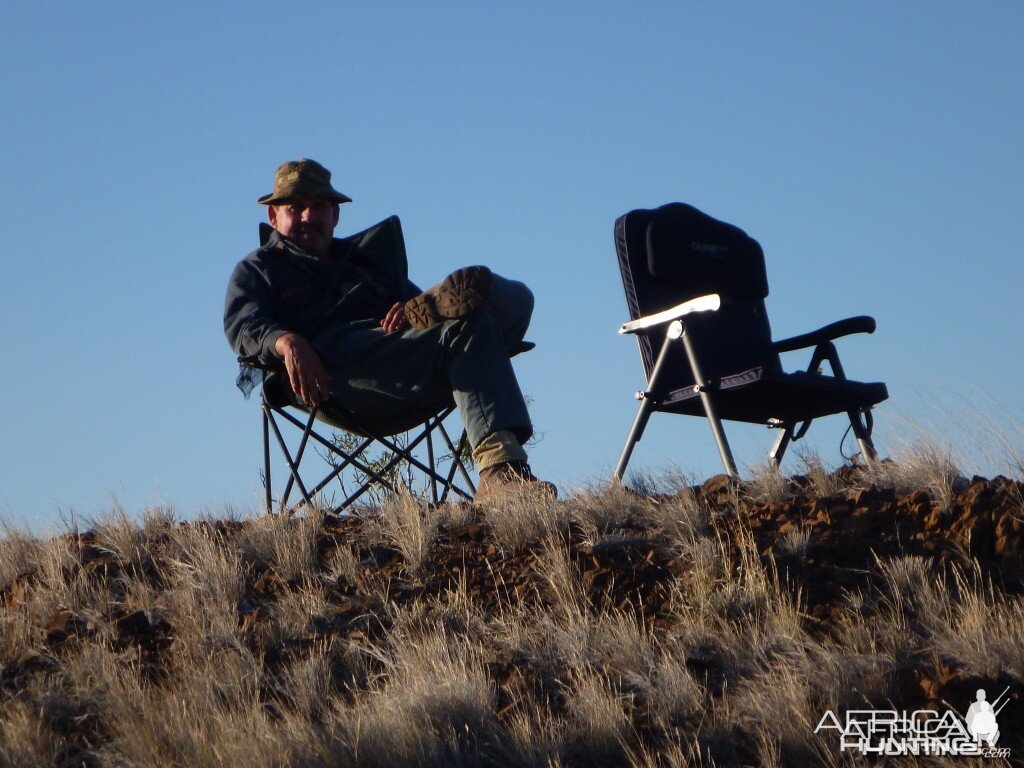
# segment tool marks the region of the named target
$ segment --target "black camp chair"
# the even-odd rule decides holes
[[[654,209],[636,209],[616,220],[615,242],[631,320],[620,327],[620,333],[636,333],[648,386],[636,395],[641,404],[613,476],[620,480],[653,411],[707,417],[728,475],[739,476],[721,422],[727,420],[764,424],[781,430],[768,456],[778,467],[790,442],[803,437],[814,418],[845,412],[866,463],[878,461],[871,437],[873,422],[869,408],[889,397],[884,383],[865,383],[847,380],[833,340],[854,333],[872,333],[877,325],[872,317],[860,316],[836,322],[810,333],[773,343],[764,301],[769,293],[762,248],[740,228],[716,220],[687,204],[673,203]],[[814,347],[807,371],[784,373],[779,353]],[[833,375],[824,375],[819,366],[828,361]]]
[[[449,499],[470,501],[476,488],[465,466],[467,443],[465,430],[455,441],[444,425],[456,408],[452,400],[424,420],[365,423],[344,408],[344,404],[330,401],[318,408],[308,408],[294,398],[283,371],[254,357],[242,357],[239,387],[246,393],[262,381],[263,469],[266,511],[286,511],[295,488],[305,504],[313,504],[315,498],[337,479],[343,498],[334,508],[335,513],[348,508],[373,486],[395,493],[406,478],[428,483],[433,503],[442,503]],[[407,260],[400,220],[392,216],[374,226],[343,239],[379,259],[390,260],[407,273]],[[279,500],[273,496],[271,434],[277,443],[287,468],[288,478]],[[312,452],[326,460],[326,474],[316,482],[305,482],[299,469]],[[282,428],[302,430],[297,445],[290,448]],[[265,242],[272,229],[261,224],[261,242]],[[533,347],[532,343],[524,342],[519,352]],[[451,462],[443,472],[440,466],[445,460]],[[442,442],[435,446],[437,436]]]

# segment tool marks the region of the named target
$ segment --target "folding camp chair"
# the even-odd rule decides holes
[[[450,499],[471,500],[476,488],[465,466],[467,440],[465,431],[454,441],[443,423],[456,409],[452,400],[424,421],[393,420],[389,423],[367,423],[332,400],[318,408],[309,409],[295,399],[282,370],[255,357],[242,357],[239,387],[247,394],[258,382],[262,382],[263,472],[266,511],[287,510],[294,489],[308,505],[337,479],[343,498],[333,511],[343,511],[374,486],[394,493],[402,483],[398,470],[429,484],[432,501],[438,504]],[[400,220],[394,216],[344,239],[378,259],[389,260],[407,273],[407,260]],[[288,479],[279,499],[275,499],[272,482],[272,434],[286,464]],[[312,452],[325,458],[326,474],[316,482],[305,482],[299,469]],[[291,448],[281,426],[301,430]],[[272,229],[265,224],[259,230],[264,244]],[[532,343],[524,342],[519,352],[533,347]],[[448,460],[450,464],[443,473],[439,465]],[[369,455],[375,448],[383,452],[378,456]],[[441,445],[435,445],[435,437],[441,437]]]
[[[631,321],[622,325],[619,332],[636,334],[647,382],[646,388],[635,396],[642,401],[613,476],[620,480],[653,412],[664,412],[707,417],[728,475],[739,476],[722,425],[722,420],[758,423],[781,430],[768,456],[778,467],[790,442],[803,437],[814,418],[846,412],[863,457],[869,463],[878,460],[871,438],[873,422],[869,408],[889,397],[884,383],[865,383],[847,380],[833,341],[843,335],[874,332],[875,320],[867,315],[849,318],[796,337],[773,343],[764,301],[769,293],[762,248],[740,228],[716,220],[687,204],[673,203],[654,209],[636,209],[616,220],[615,243]],[[807,371],[784,373],[780,353],[814,347]],[[824,375],[819,367],[827,360],[833,375]]]

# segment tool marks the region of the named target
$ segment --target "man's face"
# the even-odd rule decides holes
[[[280,204],[268,206],[269,221],[275,230],[304,249],[316,255],[323,255],[329,249],[334,229],[339,219],[339,205],[330,200],[321,198],[303,198],[289,200]]]

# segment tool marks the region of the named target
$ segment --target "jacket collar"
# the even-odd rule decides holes
[[[262,222],[259,226],[259,235],[260,247],[264,249],[273,248],[279,246],[287,250],[290,254],[304,258],[319,261],[316,257],[284,237],[268,223]],[[351,244],[338,238],[332,238],[331,254],[334,261],[343,256],[350,256],[353,250]]]

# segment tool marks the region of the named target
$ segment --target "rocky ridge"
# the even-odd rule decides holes
[[[1024,484],[1001,477],[966,481],[941,505],[923,490],[901,495],[892,489],[839,482],[828,496],[816,493],[809,477],[792,478],[781,499],[764,502],[722,475],[688,491],[687,503],[699,506],[704,537],[718,541],[738,569],[755,553],[762,567],[798,605],[803,632],[822,641],[841,637],[851,626],[851,612],[869,626],[892,600],[888,563],[918,557],[953,590],[965,578],[975,578],[1000,599],[1019,601],[1024,585]],[[308,580],[287,576],[256,559],[247,563],[244,593],[236,606],[237,635],[259,656],[272,676],[326,641],[370,647],[387,639],[396,611],[420,605],[425,620],[443,621],[445,596],[461,590],[485,616],[511,605],[531,604],[540,612],[557,604],[541,546],[511,547],[497,539],[482,510],[463,508],[440,519],[424,559],[413,568],[399,547],[382,535],[371,513],[348,516],[323,515],[314,531],[316,568],[332,575],[320,580],[324,609],[310,615],[306,632],[289,636],[263,631],[282,595],[309,587]],[[650,509],[679,503],[678,495],[642,495],[624,492],[616,499],[623,513],[602,529],[570,515],[558,531],[588,610],[628,612],[655,635],[669,636],[678,629],[680,584],[703,577],[692,554],[674,542],[650,515],[630,513],[631,503]],[[157,687],[179,661],[175,646],[183,642],[171,618],[159,610],[128,609],[113,599],[107,612],[89,613],[66,607],[33,619],[36,643],[0,660],[0,708],[24,695],[32,680],[55,672],[62,659],[99,638],[117,651],[135,653],[141,673]],[[1024,681],[1019,668],[982,672],[959,659],[918,651],[887,669],[886,700],[898,709],[942,708],[972,701],[975,689],[1011,690],[1011,702],[1000,719],[1004,745],[1024,756]],[[486,662],[499,723],[529,700],[547,701],[554,712],[569,706],[530,657],[497,649]],[[157,591],[168,588],[169,570],[157,547],[130,563],[100,543],[95,531],[68,536],[76,551],[75,568],[96,584],[115,584],[126,572],[149,580]],[[61,765],[98,765],[110,732],[101,712],[79,712],[48,721],[61,742]],[[712,700],[725,696],[729,674],[719,657],[693,652],[684,663]],[[40,572],[27,569],[0,585],[0,611],[15,612],[39,584]],[[647,720],[639,707],[632,711],[632,739],[654,753],[667,737],[664,725]],[[739,737],[731,749],[706,744],[719,764],[755,764],[754,748]],[[180,527],[203,526],[229,544],[254,523],[249,521],[181,522]],[[335,687],[355,699],[366,685],[365,670],[334,668]],[[354,559],[355,570],[329,569],[341,552]]]

